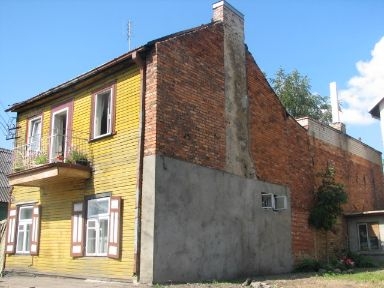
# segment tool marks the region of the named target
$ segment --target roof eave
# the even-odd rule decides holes
[[[147,45],[138,48],[122,55],[112,60],[93,69],[70,80],[48,90],[37,95],[22,102],[16,103],[12,105],[4,111],[9,112],[18,112],[23,110],[23,108],[28,107],[33,104],[40,101],[44,101],[48,96],[58,93],[75,85],[83,81],[91,78],[122,62],[132,60],[132,57],[135,53],[139,53],[143,51],[147,48]]]

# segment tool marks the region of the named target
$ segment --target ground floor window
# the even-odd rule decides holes
[[[8,254],[27,254],[36,255],[38,254],[40,225],[40,205],[25,205],[23,206],[19,206],[13,207],[9,209],[8,220],[7,232],[6,239],[6,247],[5,252]]]
[[[359,249],[361,251],[365,251],[376,250],[380,249],[380,241],[379,224],[376,222],[369,222],[367,223],[359,223],[358,225]]]
[[[31,246],[30,238],[31,234],[32,218],[33,207],[31,206],[28,206],[24,207],[20,207],[19,212],[17,239],[16,253],[29,253],[30,251],[30,244]]]
[[[74,203],[72,217],[72,243],[71,254],[73,257],[92,256],[106,256],[112,258],[120,258],[120,229],[121,197],[105,196],[105,194],[111,194],[109,193],[104,193],[100,195],[93,195],[93,197],[88,197],[85,201]]]
[[[92,199],[87,201],[87,208],[86,248],[86,256],[107,256],[108,238],[109,228],[109,217],[110,197],[106,197],[98,199]]]

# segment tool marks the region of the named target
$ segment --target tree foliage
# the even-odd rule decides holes
[[[296,118],[305,117],[309,117],[324,123],[331,123],[331,108],[328,97],[323,97],[317,94],[312,94],[311,91],[310,79],[306,76],[301,75],[296,69],[290,73],[286,73],[281,67],[276,73],[274,78],[269,79],[272,87],[289,114]]]
[[[335,182],[335,170],[332,165],[328,165],[324,174],[322,174],[322,183],[318,189],[315,195],[315,204],[310,213],[309,220],[309,224],[317,229],[327,231],[331,230],[336,223],[338,216],[342,214],[342,209],[341,205],[347,202],[347,195],[342,184]]]

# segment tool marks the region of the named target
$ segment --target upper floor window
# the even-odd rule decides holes
[[[28,125],[28,138],[27,142],[29,146],[29,151],[33,151],[35,152],[40,151],[41,134],[42,122],[42,118],[43,117],[39,116],[33,118],[29,120]]]
[[[93,138],[97,138],[112,134],[113,130],[114,110],[114,86],[111,86],[98,92],[93,95],[93,117],[92,121],[93,125],[93,129],[92,134],[93,134]]]

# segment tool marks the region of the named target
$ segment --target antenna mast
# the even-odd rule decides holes
[[[131,44],[132,28],[132,24],[130,20],[129,19],[127,27],[127,31],[128,47],[129,52],[131,49]]]

